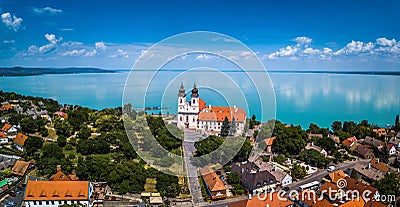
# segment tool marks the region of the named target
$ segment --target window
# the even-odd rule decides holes
[[[54,201],[51,201],[51,204],[54,205],[55,204]]]
[[[41,201],[38,202],[40,206],[41,204],[42,206],[42,202]]]
[[[36,205],[37,205],[36,201],[33,201],[33,204]]]
[[[180,103],[182,103],[182,99],[180,99]]]
[[[46,205],[49,205],[49,201],[46,201]]]
[[[195,104],[195,99],[193,99],[193,104]]]

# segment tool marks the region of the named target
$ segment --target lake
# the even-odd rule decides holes
[[[394,123],[395,114],[400,114],[400,93],[398,89],[400,82],[400,76],[377,75],[339,74],[311,73],[292,73],[270,72],[270,76],[274,88],[276,100],[276,118],[288,124],[300,125],[307,129],[310,123],[315,123],[323,127],[329,127],[334,120],[351,120],[358,121],[366,119],[373,123],[383,126]],[[117,73],[93,73],[75,74],[10,77],[0,77],[0,87],[3,91],[19,93],[25,95],[39,96],[55,99],[62,103],[76,104],[98,109],[121,106],[124,87],[128,72],[119,72]],[[161,98],[163,95],[163,105],[171,108],[162,112],[175,113],[176,109],[177,93],[179,88],[176,84],[166,90],[165,86],[155,81],[151,84],[145,106],[161,106]],[[224,96],[206,88],[199,88],[200,97],[212,105],[225,105]],[[250,90],[245,92],[250,112],[259,118],[262,112],[256,102],[256,92]],[[144,87],[144,83],[136,82],[130,85],[129,95],[138,100],[143,98],[140,94]],[[160,75],[160,79],[177,76],[172,72],[166,72]],[[186,91],[190,90],[193,85],[192,81],[185,81]],[[234,78],[238,85],[244,85],[240,77]],[[227,87],[227,85],[213,79],[215,84]],[[198,76],[195,82],[200,85],[204,85]],[[244,108],[243,103],[239,101],[237,105]],[[235,90],[229,94],[235,97]]]

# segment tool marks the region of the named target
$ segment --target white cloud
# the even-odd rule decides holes
[[[95,44],[95,48],[98,50],[106,50],[107,46],[106,47],[105,42],[96,42]]]
[[[3,13],[1,16],[2,21],[8,28],[12,29],[16,32],[21,26],[21,24],[23,20],[22,18],[19,18],[14,15],[12,15],[9,13]]]
[[[315,55],[320,54],[320,50],[319,49],[307,48],[303,51],[304,54],[311,55]]]
[[[205,54],[201,54],[197,56],[196,59],[197,60],[207,60],[213,58],[209,55]]]
[[[15,40],[4,40],[3,43],[6,44],[14,44],[15,42]]]
[[[63,11],[61,9],[57,9],[49,7],[46,7],[42,8],[33,8],[33,12],[40,15],[44,14],[47,15],[54,15],[61,14]]]
[[[386,48],[386,46],[391,47],[395,45],[396,45],[396,40],[394,39],[390,40],[386,38],[378,38],[376,41],[377,44],[381,46],[385,46]]]
[[[37,53],[46,53],[51,51],[58,47],[58,43],[62,41],[62,37],[61,37],[57,39],[55,35],[53,34],[45,34],[45,38],[47,39],[48,43],[44,45],[39,47],[35,45],[30,46],[28,49],[29,52],[34,54]]]
[[[282,48],[280,50],[270,54],[268,56],[269,59],[276,59],[277,57],[281,57],[290,56],[296,54],[299,49],[296,47],[290,46],[286,46],[288,47]]]
[[[373,50],[375,46],[373,42],[365,43],[360,41],[356,41],[352,40],[352,42],[348,43],[345,47],[333,53],[335,55],[347,55],[354,54],[365,53],[367,54],[372,52],[373,54]]]
[[[117,52],[118,53],[109,56],[109,57],[113,58],[117,58],[120,57],[129,58],[129,56],[127,52],[122,49],[117,49],[116,53]]]
[[[301,37],[297,37],[294,39],[292,40],[295,41],[297,44],[298,42],[297,46],[301,46],[303,45],[308,46],[313,40],[310,38],[303,36]]]
[[[78,56],[83,54],[84,52],[85,54],[85,49],[79,49],[81,50],[74,49],[76,50],[68,51],[67,51],[61,54],[63,56]]]
[[[60,28],[62,29],[58,29],[61,31],[74,31],[74,28]]]
[[[90,57],[92,57],[96,55],[97,54],[97,50],[95,49],[94,49],[91,51],[86,52],[85,56]]]
[[[332,54],[333,50],[330,48],[324,48],[323,51],[324,54]]]

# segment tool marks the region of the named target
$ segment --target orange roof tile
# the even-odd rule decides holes
[[[29,180],[27,184],[25,198],[23,199],[29,201],[40,200],[89,200],[89,181],[42,181]]]
[[[304,191],[302,191],[299,196],[301,201],[306,204],[310,207],[333,207],[335,206],[327,201],[328,200],[323,199],[321,200],[315,193]],[[315,200],[314,198],[315,195]]]
[[[272,137],[270,138],[266,138],[265,141],[267,145],[268,146],[272,146],[273,142],[275,138],[276,137]]]
[[[12,168],[11,173],[12,174],[20,176],[24,176],[28,168],[31,163],[32,162],[21,161],[23,160],[17,160]]]
[[[1,130],[2,131],[6,132],[13,126],[11,124],[7,123],[5,124],[4,124]]]
[[[226,116],[228,119],[228,121],[231,121],[233,116],[234,117],[236,122],[244,122],[246,118],[246,113],[243,109],[239,108],[230,107],[216,106],[210,106],[207,108],[205,108],[199,113],[198,120],[203,121],[212,121],[223,122]]]
[[[24,144],[26,140],[27,138],[28,140],[28,136],[21,133],[18,133],[14,139],[13,138],[13,142],[19,146],[24,146]]]
[[[206,109],[206,102],[200,98],[199,99],[199,110],[202,111],[205,107]]]
[[[200,170],[200,172],[210,191],[221,191],[226,190],[226,188],[223,182],[216,173],[216,172],[209,167],[207,166],[206,166]]]
[[[0,132],[0,138],[6,138],[9,137],[2,132]]]
[[[8,110],[12,108],[11,104],[7,104],[3,105],[0,109],[0,111],[4,111]]]
[[[342,171],[344,170],[337,170],[337,171],[329,173],[329,176],[332,182],[335,183],[339,180],[345,178],[346,176],[344,172]]]
[[[255,207],[268,206],[268,205],[272,207],[284,207],[293,205],[293,202],[289,200],[288,199],[284,200],[279,197],[278,198],[278,193],[274,193],[270,194],[262,194],[257,197],[258,196],[255,196],[247,201],[246,207]]]
[[[371,159],[370,163],[372,167],[373,167],[385,174],[388,172],[389,172],[390,169],[388,165],[382,162],[380,162],[376,159],[374,158],[372,159]]]
[[[64,173],[60,170],[61,171],[58,171],[54,174],[51,176],[49,180],[52,181],[71,181],[71,179]]]
[[[355,136],[351,137],[350,137],[344,140],[342,143],[343,144],[349,147],[353,145],[353,143],[357,142],[357,140]]]
[[[363,196],[359,196],[358,199],[356,198],[349,201],[341,205],[338,206],[340,207],[364,207],[365,203],[365,199],[364,201]]]

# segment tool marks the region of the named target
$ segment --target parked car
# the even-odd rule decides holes
[[[329,172],[333,172],[335,170],[335,166],[331,166],[329,167],[328,167],[327,171]]]
[[[282,189],[282,190],[287,191],[289,190],[289,186],[288,188],[287,186]]]
[[[14,201],[11,201],[5,204],[4,203],[4,207],[16,207],[16,205]]]
[[[17,195],[14,191],[10,191],[9,194],[10,196],[15,197]]]

